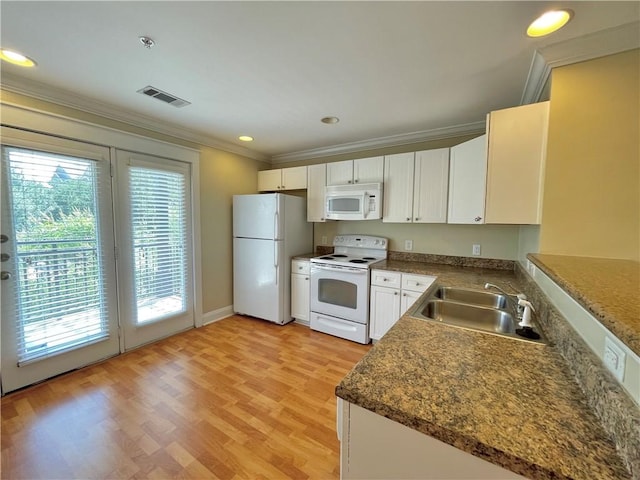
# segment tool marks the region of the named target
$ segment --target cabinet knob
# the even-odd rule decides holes
[[[321,217],[320,220],[323,221],[326,219],[323,217]]]
[[[383,281],[386,282],[389,280],[387,278],[383,278]]]
[[[482,220],[482,217],[478,216],[473,219],[475,220],[473,221],[478,222]]]
[[[407,216],[406,221],[411,221],[411,219],[412,218],[408,217]]]
[[[348,184],[351,184],[353,182],[350,180],[348,180]]]
[[[305,280],[309,280],[309,277],[305,277]]]
[[[398,294],[398,292],[393,292],[395,293],[393,294],[397,296]]]
[[[416,216],[415,221],[419,221],[419,217],[417,217]]]
[[[353,181],[355,182],[353,183],[358,183],[359,180],[357,179]]]

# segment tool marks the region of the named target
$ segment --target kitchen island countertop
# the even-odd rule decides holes
[[[413,318],[414,305],[363,358],[336,388],[336,394],[345,400],[529,478],[620,479],[630,478],[611,441],[595,416],[561,356],[553,347],[458,328]],[[518,290],[515,272],[387,260],[373,267],[438,276],[439,284],[481,289],[486,280]]]

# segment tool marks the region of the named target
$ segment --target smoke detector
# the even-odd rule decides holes
[[[159,100],[178,108],[186,106],[192,104],[189,102],[176,96],[163,91],[155,87],[147,86],[137,91],[137,92]]]

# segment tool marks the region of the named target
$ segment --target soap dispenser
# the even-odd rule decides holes
[[[517,334],[526,338],[535,339],[539,339],[540,335],[533,330],[531,323],[531,318],[532,312],[535,312],[535,310],[530,302],[522,298],[518,298],[518,305],[523,307],[522,319],[519,325],[522,328],[516,329],[516,334]]]

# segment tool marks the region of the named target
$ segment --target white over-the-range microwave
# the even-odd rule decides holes
[[[381,183],[371,183],[367,184],[357,184],[325,186],[325,218],[332,220],[372,220],[382,218],[382,199],[383,191]]]

